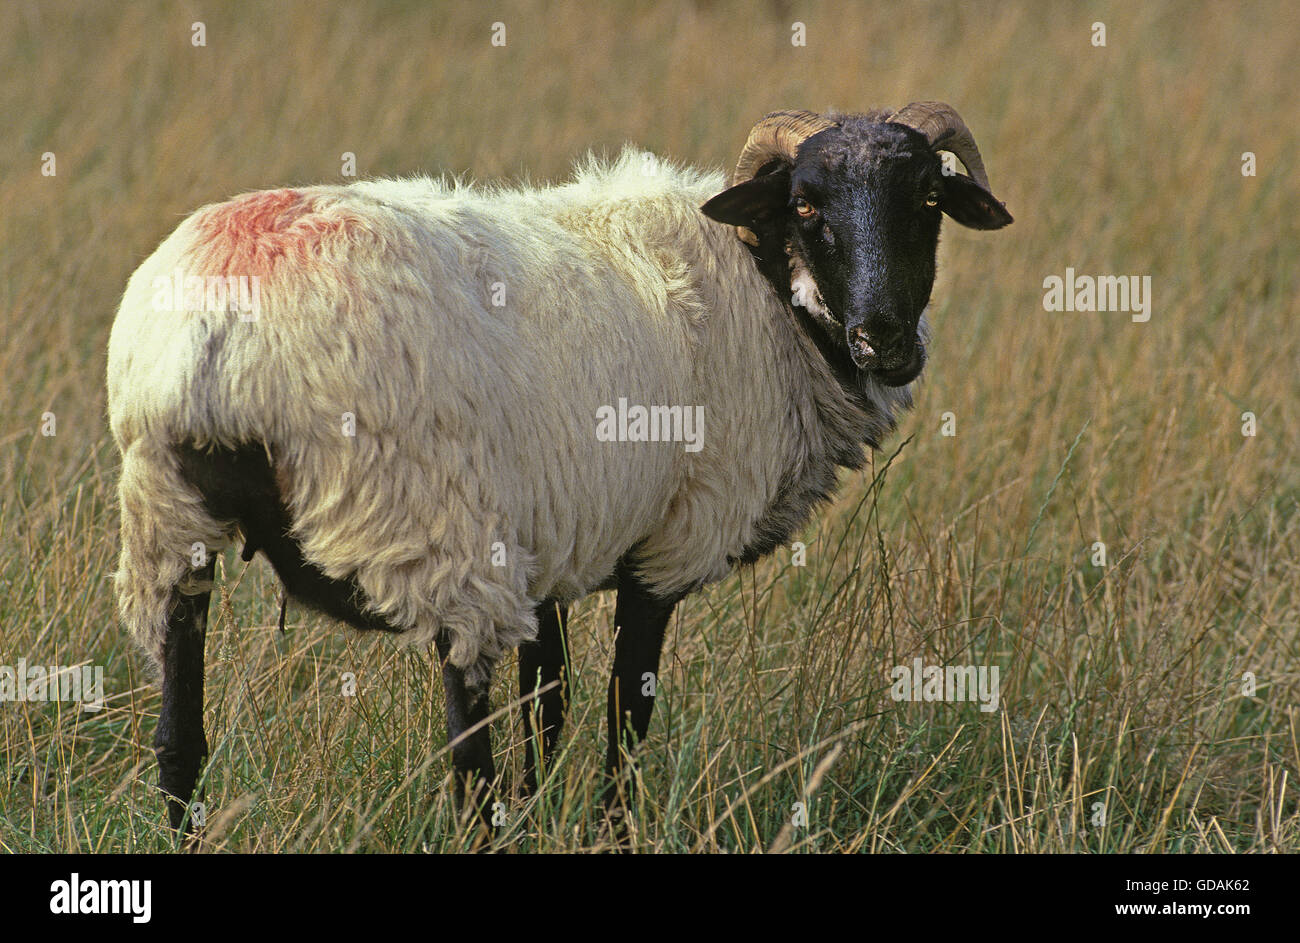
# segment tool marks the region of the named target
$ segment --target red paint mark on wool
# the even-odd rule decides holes
[[[343,234],[358,221],[349,214],[332,216],[317,212],[313,200],[293,188],[251,193],[206,210],[196,220],[200,236],[195,252],[195,261],[202,274],[228,276],[269,276],[282,264],[305,266],[319,250],[322,240],[330,234]]]

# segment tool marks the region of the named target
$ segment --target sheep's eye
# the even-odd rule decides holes
[[[795,210],[800,217],[805,218],[809,218],[815,215],[817,211],[808,201],[802,198],[796,198],[794,206]]]
[[[931,207],[932,208],[937,206],[939,202],[939,193],[936,191],[931,191],[927,196],[925,202],[927,207]]]

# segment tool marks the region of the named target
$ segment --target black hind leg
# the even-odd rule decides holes
[[[568,696],[565,662],[567,618],[567,607],[553,600],[548,600],[539,605],[536,611],[539,629],[537,639],[519,646],[519,694],[521,699],[532,698],[523,703],[525,743],[524,789],[530,794],[535,793],[538,785],[538,765],[544,770],[552,757],[565,720]],[[549,685],[554,685],[540,694],[535,693]],[[539,725],[541,736],[537,737]]]
[[[654,705],[661,650],[667,627],[674,609],[681,596],[660,597],[651,592],[630,567],[621,565],[618,574],[618,592],[615,612],[616,636],[614,665],[609,684],[607,706],[608,742],[606,757],[607,785],[604,794],[605,803],[614,813],[621,813],[632,796],[634,779],[626,759],[646,737]]]
[[[491,822],[491,785],[495,777],[488,724],[484,724],[472,733],[465,733],[488,717],[489,709],[488,693],[490,685],[485,682],[480,688],[472,688],[466,684],[463,672],[450,663],[450,643],[441,635],[436,642],[442,668],[447,720],[448,740],[451,745],[457,805],[463,810],[472,810],[477,816],[480,824],[491,836],[493,829]]]
[[[166,794],[170,826],[184,836],[192,832],[195,822],[187,814],[196,781],[208,751],[203,725],[204,652],[211,581],[214,573],[214,560],[194,574],[206,590],[190,596],[174,590],[164,644],[161,710],[154,740],[155,751],[159,764],[161,789]]]

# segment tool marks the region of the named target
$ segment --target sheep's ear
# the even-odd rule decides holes
[[[959,174],[944,177],[944,189],[943,211],[956,222],[973,229],[988,230],[999,229],[1013,222],[1013,218],[1001,203],[990,193],[967,176]]]
[[[786,209],[789,199],[790,176],[788,171],[783,170],[759,176],[730,188],[713,197],[700,208],[702,213],[712,219],[725,224],[756,228],[769,221]]]

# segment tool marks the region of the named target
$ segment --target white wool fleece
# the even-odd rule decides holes
[[[907,392],[882,389],[870,413],[853,404],[730,228],[707,220],[698,207],[725,187],[723,175],[678,168],[635,150],[609,163],[591,160],[566,184],[544,189],[482,189],[427,179],[384,180],[249,194],[192,214],[131,277],[113,328],[108,360],[109,418],[124,459],[121,483],[122,555],[117,581],[120,610],[135,639],[160,660],[171,590],[202,591],[189,583],[191,547],[197,540],[216,550],[233,537],[233,523],[213,520],[177,469],[177,443],[265,446],[306,558],[333,579],[355,578],[374,608],[417,644],[448,631],[454,662],[479,684],[502,653],[535,635],[534,605],[545,598],[576,599],[603,583],[631,547],[641,576],[657,591],[682,591],[726,574],[792,481],[827,490],[835,482],[834,454],[890,432]],[[682,442],[603,441],[595,435],[599,408],[629,403],[703,408],[702,449],[688,452]],[[178,277],[257,278],[255,319],[165,296],[162,284]],[[802,524],[816,498],[805,496],[777,517]]]

